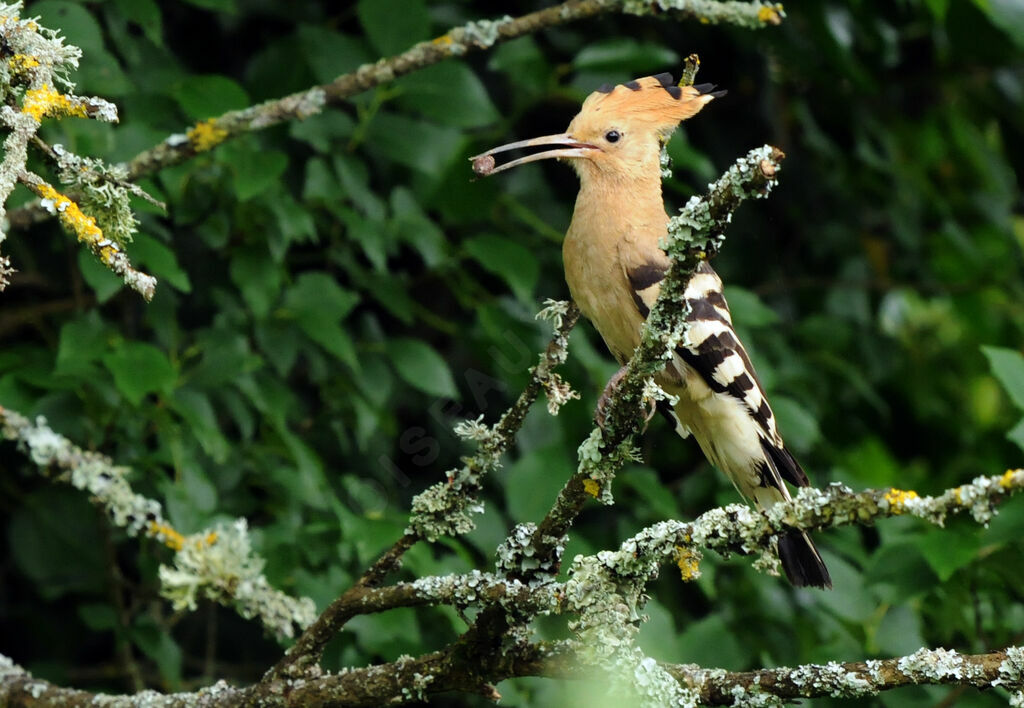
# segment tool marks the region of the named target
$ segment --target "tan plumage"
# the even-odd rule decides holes
[[[619,363],[626,364],[640,340],[641,327],[657,297],[670,260],[658,245],[666,234],[668,219],[661,194],[660,149],[679,122],[693,116],[718,95],[711,86],[674,86],[666,73],[613,87],[603,87],[589,96],[565,133],[509,144],[475,157],[474,166],[487,165],[480,173],[489,175],[526,162],[554,157],[569,160],[582,182],[563,247],[565,274],[573,298],[598,331]],[[691,306],[687,339],[657,381],[680,401],[671,412],[682,435],[692,433],[708,459],[723,470],[743,496],[764,509],[790,496],[783,480],[802,486],[809,484],[804,473],[785,447],[762,387],[734,330],[720,280],[711,266],[704,262],[688,283],[686,296]],[[831,586],[827,569],[807,535],[795,531],[780,539],[779,549],[784,569],[794,585]],[[495,168],[493,155],[516,147],[555,146]]]

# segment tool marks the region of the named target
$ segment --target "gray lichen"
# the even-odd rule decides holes
[[[729,24],[750,29],[759,29],[769,25],[777,25],[785,15],[781,4],[762,3],[757,0],[750,2],[744,2],[737,0],[626,0],[623,4],[623,11],[627,13],[641,15],[669,12],[681,13],[698,18],[702,23],[713,24]]]
[[[156,282],[152,277],[134,270],[121,248],[135,230],[136,222],[129,206],[129,194],[142,192],[138,188],[126,186],[113,169],[98,160],[76,156],[64,149],[43,149],[55,163],[62,179],[83,195],[81,200],[92,216],[82,213],[79,206],[26,168],[28,143],[35,138],[42,121],[49,117],[72,117],[114,122],[118,120],[116,106],[100,98],[75,96],[70,75],[77,67],[81,52],[77,47],[66,45],[57,31],[40,26],[36,19],[20,19],[22,7],[19,2],[0,5],[0,36],[4,43],[4,61],[0,63],[0,90],[5,104],[0,111],[0,123],[8,132],[3,144],[4,157],[0,165],[0,224],[6,226],[5,205],[15,185],[20,182],[34,191],[69,230],[132,288],[151,299]],[[11,269],[7,257],[0,257],[0,290],[4,287]]]
[[[161,592],[178,609],[195,609],[198,595],[235,607],[243,617],[259,619],[267,629],[280,638],[293,637],[294,627],[305,628],[316,618],[315,606],[309,598],[293,598],[272,588],[262,572],[264,561],[252,551],[244,519],[184,537],[165,520],[160,502],[134,492],[128,480],[129,468],[113,465],[110,459],[96,453],[84,451],[51,429],[41,417],[32,422],[14,411],[0,407],[0,435],[15,442],[44,473],[56,470],[56,479],[88,493],[90,500],[103,508],[113,524],[126,530],[131,537],[142,535],[154,538],[175,551],[173,566],[160,566]]]
[[[478,448],[474,455],[463,458],[463,466],[447,471],[445,480],[432,486],[414,498],[407,533],[431,541],[443,536],[455,536],[467,533],[475,527],[474,515],[484,512],[484,508],[479,496],[485,476],[500,467],[502,454],[510,447],[527,408],[534,399],[525,391],[516,403],[492,426],[483,425],[482,416],[474,420],[460,422],[454,429],[460,437],[477,442]],[[549,409],[571,398],[560,379],[554,379],[553,368],[564,361],[567,355],[568,332],[577,319],[564,320],[569,308],[567,303],[548,301],[540,317],[553,320],[555,327],[554,336],[532,372],[532,378],[539,390],[547,390],[550,397],[552,386],[563,400],[549,401]]]

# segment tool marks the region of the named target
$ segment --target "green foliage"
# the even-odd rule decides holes
[[[48,223],[12,233],[2,246],[18,270],[0,311],[0,404],[48,418],[54,429],[133,468],[132,484],[163,501],[183,534],[231,517],[246,516],[274,587],[315,598],[321,608],[402,532],[410,500],[467,452],[449,430],[460,417],[495,420],[517,393],[547,336],[533,317],[545,297],[565,298],[558,242],[569,221],[577,182],[565,165],[534,165],[475,182],[465,158],[501,142],[564,130],[582,98],[602,82],[679,69],[679,57],[698,51],[704,80],[731,91],[679,131],[668,148],[676,166],[665,197],[676,208],[749,147],[773,141],[789,155],[771,200],[742,207],[717,260],[736,321],[775,407],[781,431],[817,485],[892,486],[932,493],[1018,464],[1024,440],[1022,206],[1015,159],[1024,147],[1023,22],[1015,2],[832,3],[814,0],[790,8],[784,25],[758,33],[615,16],[550,30],[409,75],[306,120],[245,136],[152,177],[147,188],[169,204],[165,215],[139,202],[141,228],[127,254],[161,281],[149,306]],[[751,569],[749,559],[704,558],[701,580],[683,585],[672,567],[653,585],[641,641],[656,658],[736,668],[890,656],[925,645],[979,651],[1020,640],[1024,502],[1008,502],[988,530],[961,523],[941,532],[904,518],[818,536],[837,585],[832,594],[797,591]],[[46,141],[105,159],[123,160],[206,117],[306,88],[490,12],[480,3],[364,0],[347,9],[324,3],[42,1],[28,8],[84,48],[80,90],[116,100],[123,119],[117,127],[67,120],[43,126]],[[49,678],[79,667],[83,648],[103,636],[103,666],[120,667],[114,639],[127,641],[152,686],[168,690],[201,680],[207,636],[215,636],[218,669],[228,681],[249,682],[281,649],[231,612],[206,608],[178,619],[155,597],[156,567],[170,552],[112,532],[81,496],[54,486],[14,449],[0,448],[4,540],[12,561],[0,571],[10,607],[0,614],[0,650]],[[599,392],[615,367],[589,324],[574,331],[565,376],[583,396],[552,419],[537,405],[504,469],[487,490],[487,513],[474,534],[409,554],[403,578],[489,567],[497,544],[515,522],[538,521],[567,477]],[[631,532],[667,517],[689,518],[738,496],[696,449],[656,417],[644,439],[644,462],[621,474],[614,507],[589,509],[572,535],[567,555],[615,546]],[[329,648],[327,669],[436,649],[464,625],[453,613],[421,610],[362,617]],[[580,705],[582,688],[524,681],[499,686],[509,705]],[[127,610],[111,612],[109,549],[122,565]],[[119,691],[131,685],[118,674],[79,687]],[[59,625],[61,641],[14,642]],[[501,10],[524,14],[535,4],[514,2]],[[566,630],[555,621],[540,632],[556,637]]]

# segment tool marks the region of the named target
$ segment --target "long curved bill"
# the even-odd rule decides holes
[[[587,157],[595,150],[599,150],[597,146],[578,141],[570,134],[564,133],[530,139],[506,144],[492,149],[471,158],[474,172],[481,176],[488,176],[527,163],[550,158],[581,157]],[[495,154],[517,149],[551,145],[560,148],[547,150],[522,157],[496,167]]]

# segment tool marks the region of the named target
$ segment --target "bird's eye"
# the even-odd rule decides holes
[[[607,132],[604,136],[607,142],[612,143],[618,142],[622,135],[616,130],[612,130]]]

